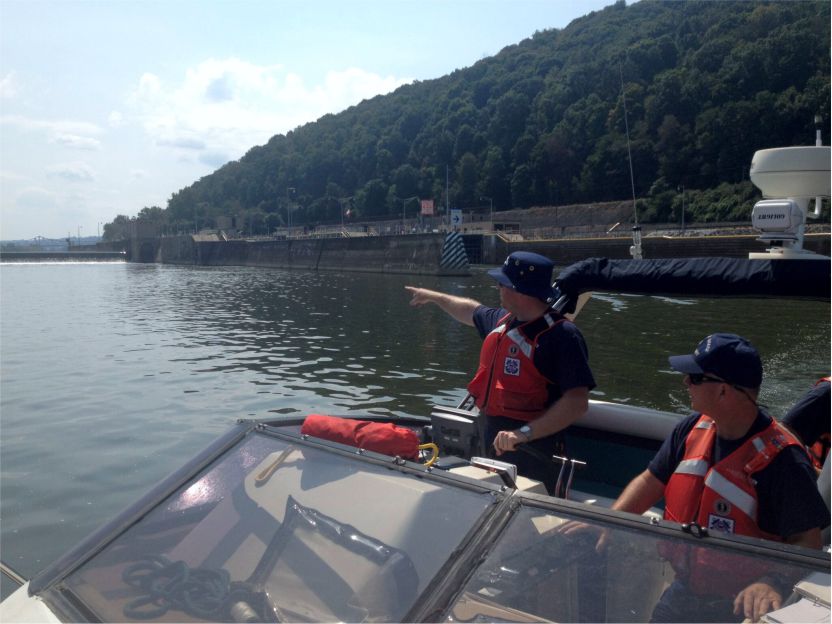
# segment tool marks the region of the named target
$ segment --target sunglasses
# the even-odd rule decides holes
[[[700,385],[704,383],[728,383],[724,381],[724,380],[709,376],[705,374],[701,373],[689,373],[688,375],[691,385]]]

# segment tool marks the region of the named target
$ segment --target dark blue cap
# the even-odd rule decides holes
[[[732,385],[753,389],[759,388],[762,382],[763,372],[762,364],[758,352],[748,340],[738,335],[726,333],[718,333],[708,336],[700,342],[693,354],[673,356],[669,357],[669,363],[674,370],[688,374],[709,374],[717,377]]]
[[[500,268],[489,270],[488,274],[504,286],[511,288],[522,294],[536,298],[546,302],[553,302],[555,294],[552,287],[552,275],[554,263],[544,256],[530,252],[519,251],[510,254]]]

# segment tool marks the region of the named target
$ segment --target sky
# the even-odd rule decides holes
[[[0,0],[0,240],[97,236],[119,214],[134,216],[145,206],[165,207],[171,195],[272,137],[415,80],[430,80],[468,66],[542,30],[565,27],[574,19],[610,4],[615,0],[107,0]]]

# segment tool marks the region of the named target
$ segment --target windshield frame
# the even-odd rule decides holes
[[[95,619],[61,582],[69,576],[172,495],[175,491],[208,467],[249,435],[266,435],[294,444],[319,449],[366,463],[390,468],[425,479],[479,492],[491,492],[495,504],[478,518],[454,552],[450,553],[416,600],[403,621],[433,621],[445,614],[455,603],[478,568],[500,540],[514,517],[525,508],[532,507],[548,513],[565,515],[615,527],[647,531],[659,537],[664,536],[712,545],[740,553],[772,557],[814,570],[828,571],[829,553],[753,538],[716,534],[703,537],[674,522],[614,511],[604,507],[510,489],[506,487],[368,451],[302,435],[298,428],[303,418],[274,421],[241,420],[226,433],[132,505],[42,572],[30,582],[29,595],[40,595],[51,607],[71,620]]]

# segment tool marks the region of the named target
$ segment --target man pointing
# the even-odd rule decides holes
[[[563,430],[583,415],[588,408],[588,393],[596,385],[588,363],[587,346],[578,328],[550,307],[553,300],[552,277],[553,264],[548,258],[531,252],[513,252],[501,267],[488,272],[498,282],[501,307],[488,307],[475,300],[411,286],[405,288],[412,294],[411,305],[435,304],[459,322],[476,327],[484,341],[477,371],[468,388],[477,406],[485,415],[485,441],[501,459],[516,465],[520,474],[543,482],[551,493],[554,489],[556,476],[554,467],[516,450],[518,444],[529,444],[546,455],[563,454]]]

